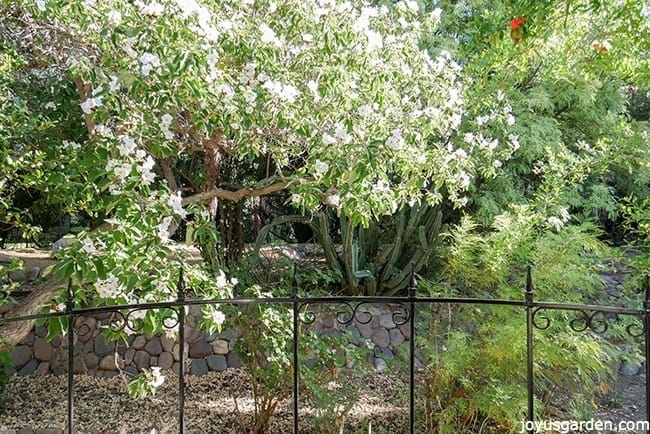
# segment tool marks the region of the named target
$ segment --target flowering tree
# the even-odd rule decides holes
[[[248,198],[287,191],[293,204],[307,214],[327,209],[363,227],[420,203],[442,208],[444,222],[454,223],[462,213],[475,215],[486,228],[512,203],[526,204],[536,212],[535,226],[558,230],[570,219],[569,208],[587,209],[594,195],[606,196],[596,208],[615,207],[603,182],[613,164],[637,164],[644,161],[641,133],[622,118],[621,78],[632,86],[645,86],[648,71],[641,55],[643,38],[628,38],[624,26],[647,35],[647,10],[632,4],[622,10],[602,4],[532,5],[527,2],[496,6],[490,12],[464,4],[428,6],[410,0],[389,5],[321,0],[317,2],[272,1],[211,2],[179,1],[86,2],[26,1],[4,6],[4,85],[10,89],[31,80],[48,86],[20,111],[26,122],[4,119],[10,134],[4,142],[2,188],[7,199],[21,186],[36,187],[66,211],[102,223],[100,232],[81,233],[80,242],[62,251],[57,275],[95,284],[99,302],[132,302],[135,284],[146,289],[140,296],[170,297],[175,273],[163,265],[170,255],[169,236],[189,216],[188,238],[217,270],[221,265],[215,214],[225,214],[229,202],[244,205]],[[6,198],[4,221],[33,228]],[[593,193],[575,191],[591,177]],[[25,129],[47,132],[31,140]],[[590,99],[597,104],[592,112],[582,112]],[[19,169],[30,165],[42,168],[36,172]],[[154,277],[142,271],[163,270]],[[615,56],[625,49],[631,56]]]

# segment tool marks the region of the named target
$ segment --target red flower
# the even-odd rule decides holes
[[[516,17],[509,22],[511,30],[516,30],[520,28],[526,20],[525,17]]]

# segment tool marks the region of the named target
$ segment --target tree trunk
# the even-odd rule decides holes
[[[6,314],[4,318],[11,318],[32,315],[39,313],[43,307],[53,300],[56,296],[63,283],[53,276],[49,276],[46,280],[39,285],[23,300],[13,306],[11,311]],[[10,322],[0,325],[0,351],[7,351],[14,347],[26,337],[33,328],[35,320],[25,320],[23,321]]]

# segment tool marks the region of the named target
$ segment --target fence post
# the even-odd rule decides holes
[[[646,420],[650,425],[650,275],[645,275],[645,300],[644,304],[645,312],[644,320],[645,340],[645,352],[646,394]]]
[[[410,313],[410,321],[409,328],[410,332],[409,347],[409,430],[410,434],[415,434],[415,351],[415,325],[416,305],[415,301],[416,293],[416,281],[413,273],[412,272],[408,290]]]
[[[295,267],[294,269],[294,283],[292,287],[293,332],[292,336],[293,342],[292,341],[293,359],[293,377],[292,381],[293,401],[293,433],[298,434],[299,423],[298,419],[299,401],[299,358],[298,353],[299,349],[298,342],[298,317],[299,313],[298,296],[297,287],[295,277]]]
[[[181,266],[179,273],[179,279],[177,285],[177,304],[179,308],[178,315],[178,324],[179,330],[178,334],[179,340],[179,433],[185,433],[184,403],[185,399],[184,393],[185,391],[185,383],[184,379],[185,369],[185,360],[184,356],[185,344],[185,285],[184,280],[183,267]]]
[[[74,412],[73,374],[74,368],[74,323],[73,325],[74,318],[73,314],[74,306],[74,296],[72,288],[72,279],[69,277],[66,295],[66,307],[65,311],[68,322],[68,370],[67,401],[68,434],[73,434],[74,430],[73,428],[74,422],[73,416]]]
[[[534,359],[533,348],[534,344],[533,335],[534,331],[533,314],[534,301],[532,275],[532,267],[529,265],[527,269],[526,292],[525,296],[527,325],[527,419],[530,426],[528,430],[529,434],[535,432],[532,428],[534,420],[534,368],[533,370]]]

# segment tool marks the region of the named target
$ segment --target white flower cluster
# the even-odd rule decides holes
[[[333,134],[324,133],[322,137],[322,141],[324,145],[343,144],[349,144],[352,140],[352,136],[348,132],[346,126],[341,123],[337,123],[334,130]]]
[[[105,168],[108,173],[112,172],[116,177],[117,184],[112,184],[109,188],[112,193],[119,193],[121,186],[125,184],[128,179],[131,176],[134,166],[139,176],[140,184],[144,186],[148,186],[152,184],[156,177],[155,173],[152,170],[155,164],[154,159],[143,150],[138,148],[135,140],[131,137],[127,135],[120,135],[117,147],[120,154],[121,159],[114,159],[112,158],[108,160]]]
[[[563,227],[565,223],[569,221],[571,217],[566,207],[561,207],[559,211],[559,216],[552,216],[547,219],[547,223],[549,227],[553,228],[558,233]]]
[[[157,69],[159,71],[161,64],[159,57],[153,53],[145,52],[140,57],[140,71],[143,76],[148,76],[153,69]]]
[[[169,230],[173,217],[170,216],[166,216],[161,223],[157,225],[157,234],[162,244],[165,245],[169,243]]]
[[[276,35],[274,31],[267,24],[263,23],[259,25],[259,29],[262,34],[260,40],[264,43],[273,45],[277,47],[281,47],[284,45],[280,39]]]
[[[167,202],[173,213],[184,219],[187,215],[187,211],[183,208],[182,203],[182,199],[179,191],[176,193],[172,193],[169,197]]]
[[[67,149],[77,150],[81,148],[81,144],[80,144],[77,142],[73,141],[63,140],[62,142],[62,146]]]
[[[199,24],[189,24],[189,28],[196,33],[203,36],[207,42],[216,42],[220,36],[220,32],[216,27],[212,25],[212,15],[207,8],[197,3],[196,0],[175,0],[176,5],[180,9],[182,17],[186,19],[195,16]],[[222,29],[225,30],[231,27],[227,24],[222,25]]]
[[[265,81],[262,87],[268,91],[271,95],[280,99],[281,101],[289,103],[294,103],[301,92],[294,86],[289,84],[285,84],[278,81],[274,81],[269,79]]]
[[[130,156],[136,152],[137,146],[134,139],[125,135],[123,135],[119,137],[120,139],[120,143],[117,147],[121,155],[126,158]]]
[[[170,129],[173,118],[170,114],[164,114],[161,118],[159,125],[160,128],[163,133],[164,137],[168,140],[173,140],[174,138],[174,134]]]
[[[160,367],[155,366],[150,368],[151,376],[151,380],[150,378],[149,385],[154,389],[156,389],[164,384],[165,378],[161,371],[162,367]]]
[[[314,169],[315,173],[318,177],[322,177],[325,173],[326,174],[329,169],[329,165],[327,163],[320,160],[316,160],[314,164]]]
[[[164,13],[164,9],[165,9],[164,5],[154,0],[148,3],[144,3],[144,2],[140,0],[135,0],[135,5],[139,7],[141,13],[145,15],[150,16],[156,17],[160,16]]]
[[[402,135],[401,130],[398,128],[392,131],[392,135],[385,141],[387,147],[395,151],[400,150],[405,146],[405,140]]]
[[[89,115],[91,114],[93,109],[99,107],[103,106],[102,98],[104,98],[101,96],[94,96],[88,98],[80,104],[80,106],[84,114]]]
[[[124,289],[119,279],[112,273],[107,276],[107,278],[102,280],[98,280],[94,285],[99,296],[105,299],[113,299],[123,294]]]

